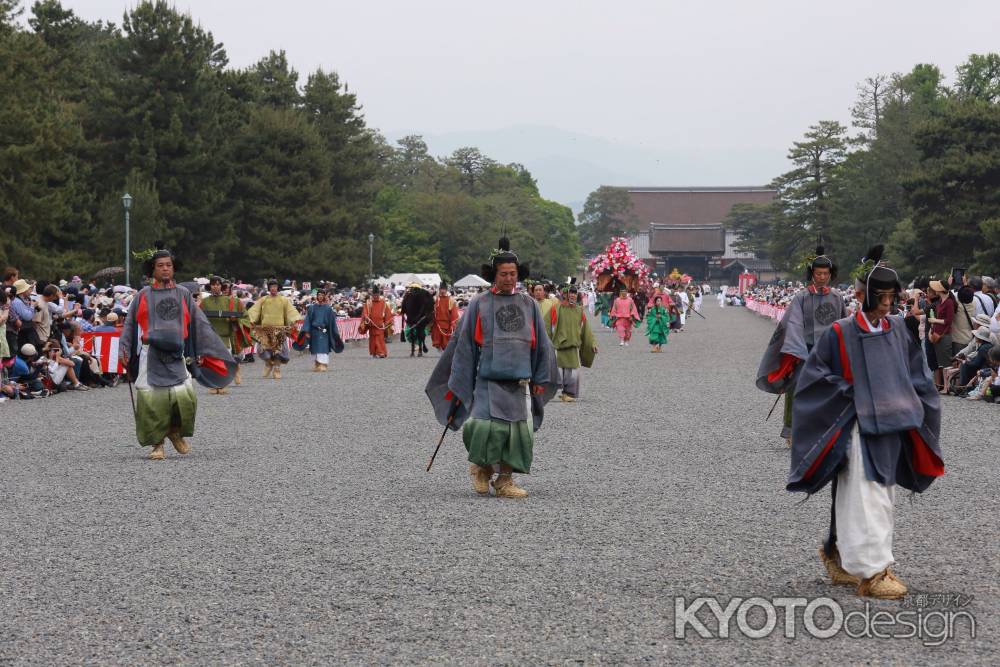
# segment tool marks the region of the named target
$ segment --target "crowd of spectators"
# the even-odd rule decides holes
[[[995,279],[985,276],[966,276],[957,283],[952,276],[947,281],[920,279],[913,281],[901,296],[894,312],[902,316],[910,334],[922,349],[939,393],[995,403],[1000,395],[998,368],[1000,364],[1000,287]],[[796,292],[804,288],[803,283],[784,283],[754,286],[743,297],[778,307],[788,304]],[[842,290],[848,312],[854,314],[859,306],[854,290],[843,284]]]
[[[104,372],[99,361],[83,342],[83,334],[120,332],[130,305],[137,291],[125,285],[99,285],[76,276],[56,283],[33,282],[21,276],[17,268],[9,267],[4,270],[0,301],[0,325],[4,334],[0,340],[0,402],[12,399],[30,400],[68,391],[84,391],[117,386],[122,379],[116,372]],[[281,291],[303,314],[321,289],[330,296],[330,303],[339,318],[358,318],[372,291],[352,288],[338,289],[335,284],[299,285],[294,281],[286,280]],[[235,295],[247,309],[266,291],[266,287],[228,281],[223,284],[223,293]],[[398,308],[406,286],[391,284],[378,289],[394,310]],[[182,283],[199,300],[207,286],[207,278]],[[460,307],[464,307],[478,289],[458,292],[455,296]],[[245,360],[253,361],[252,351]]]

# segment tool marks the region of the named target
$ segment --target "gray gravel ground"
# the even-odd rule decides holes
[[[583,401],[551,405],[537,440],[534,474],[521,480],[532,496],[524,502],[476,497],[470,488],[460,434],[450,434],[430,475],[423,470],[439,432],[421,388],[437,356],[411,360],[396,342],[387,361],[372,361],[361,347],[336,357],[328,374],[311,374],[306,357],[292,361],[280,383],[260,379],[261,365],[248,366],[247,380],[225,397],[202,395],[192,454],[149,463],[134,442],[126,387],[1,406],[0,491],[0,664],[308,664],[351,663],[581,664],[622,663],[997,664],[997,629],[1000,406],[946,399],[944,448],[948,473],[920,497],[897,494],[896,570],[915,592],[971,595],[978,637],[960,625],[955,639],[931,649],[916,639],[815,639],[803,636],[800,609],[795,640],[782,637],[783,612],[779,610],[778,629],[765,639],[674,638],[675,596],[765,597],[833,595],[850,611],[864,607],[848,590],[829,587],[815,552],[828,519],[828,492],[808,501],[783,491],[789,456],[776,435],[778,414],[764,424],[771,399],[753,388],[753,374],[772,325],[745,309],[706,307],[707,322],[697,318],[658,355],[651,355],[643,338],[623,349],[603,330],[596,368],[584,373]],[[876,609],[900,611],[901,603],[874,603]]]

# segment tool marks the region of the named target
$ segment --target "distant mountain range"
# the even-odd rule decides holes
[[[788,168],[784,149],[741,149],[737,150],[645,147],[543,126],[520,125],[494,130],[427,134],[417,131],[386,133],[391,143],[408,134],[422,134],[432,155],[443,157],[460,147],[475,146],[488,156],[503,163],[516,162],[523,164],[536,179],[543,196],[567,205],[578,214],[589,193],[601,185],[673,186],[764,185]]]

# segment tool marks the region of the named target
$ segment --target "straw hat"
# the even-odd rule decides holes
[[[105,316],[104,321],[109,324],[116,323],[119,318],[118,314],[112,311]]]
[[[27,281],[23,279],[19,279],[13,284],[16,294],[19,295],[31,291],[32,287]]]
[[[929,282],[929,287],[936,292],[941,293],[947,293],[947,289],[940,280],[934,280]]]
[[[22,346],[20,351],[22,355],[28,357],[35,356],[37,353],[35,346],[29,343],[27,343]]]

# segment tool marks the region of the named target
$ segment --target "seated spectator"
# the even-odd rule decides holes
[[[39,358],[35,346],[27,342],[21,347],[11,366],[9,375],[11,379],[19,385],[18,392],[22,399],[28,399],[48,396],[49,392],[45,389],[42,379],[46,370],[47,362],[44,358]]]
[[[963,349],[958,358],[961,362],[958,381],[960,386],[967,386],[980,370],[988,366],[988,354],[994,348],[988,327],[978,327],[973,334],[973,342],[966,348],[975,347],[967,355]]]
[[[54,387],[59,390],[64,390],[68,389],[85,391],[89,389],[79,381],[75,371],[75,362],[62,356],[62,351],[58,342],[51,340],[43,346],[43,354],[46,361],[48,374]]]
[[[117,313],[113,311],[108,311],[103,317],[103,324],[94,328],[93,331],[96,333],[103,333],[119,331],[119,317]]]
[[[85,308],[81,311],[81,315],[76,319],[76,323],[79,324],[82,333],[87,333],[92,332],[95,328],[95,311],[89,308]]]

